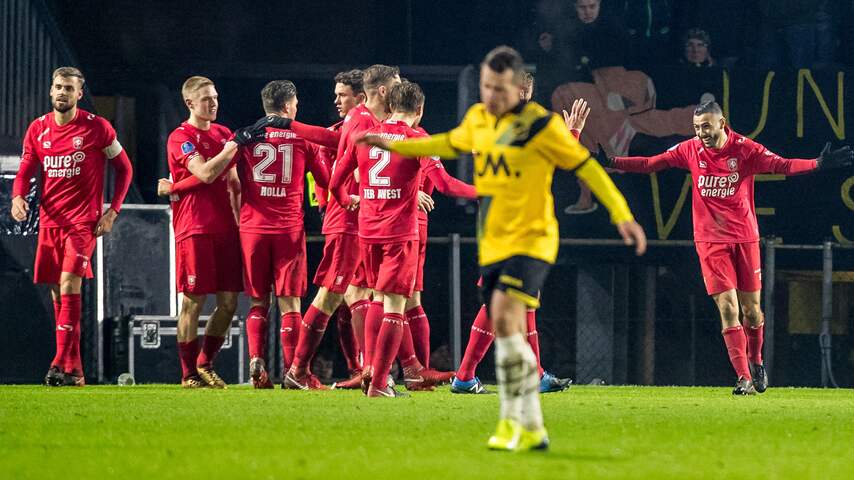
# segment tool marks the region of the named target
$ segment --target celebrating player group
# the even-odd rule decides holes
[[[406,390],[430,390],[447,382],[457,394],[488,394],[474,371],[494,342],[500,416],[488,448],[511,451],[546,449],[549,445],[538,394],[564,390],[570,384],[541,368],[535,314],[549,269],[557,258],[559,234],[551,188],[555,167],[574,172],[607,208],[620,237],[641,256],[646,250],[646,236],[604,168],[643,173],[669,168],[689,169],[693,180],[694,239],[707,291],[719,308],[724,341],[737,378],[734,395],[764,393],[769,381],[762,362],[763,318],[759,305],[761,284],[757,223],[753,199],[753,175],[764,173],[794,175],[851,165],[853,153],[847,146],[832,151],[829,143],[816,159],[785,159],[730,129],[717,103],[704,103],[693,112],[695,136],[654,157],[608,157],[601,148],[594,156],[578,142],[590,110],[582,98],[562,117],[529,100],[534,81],[516,50],[501,46],[490,52],[480,65],[480,102],[470,107],[459,127],[431,136],[419,126],[425,111],[425,96],[418,84],[401,79],[397,67],[378,65],[337,74],[334,84],[335,104],[342,120],[329,128],[296,122],[299,101],[295,85],[287,80],[271,80],[260,93],[264,116],[252,125],[232,131],[216,122],[220,102],[213,80],[199,76],[188,77],[180,90],[190,116],[168,137],[167,158],[171,178],[158,181],[158,194],[170,198],[173,214],[177,290],[183,294],[177,333],[182,385],[187,388],[227,388],[214,367],[242,291],[252,303],[246,320],[251,380],[256,389],[274,388],[265,359],[271,299],[276,298],[285,371],[282,388],[305,390],[361,388],[368,397],[401,397],[389,373],[396,359],[401,364]],[[40,223],[33,281],[50,284],[56,313],[56,353],[44,381],[49,386],[84,386],[80,349],[81,281],[92,276],[90,262],[96,237],[110,232],[131,182],[131,164],[108,121],[77,108],[85,83],[81,71],[65,66],[54,71],[50,91],[53,110],[33,121],[24,137],[21,167],[15,181],[10,214],[20,222],[29,216],[30,178],[41,176]],[[429,213],[434,192],[479,201],[477,232],[483,306],[474,322],[459,372],[442,372],[430,367],[429,321],[421,305]],[[319,290],[304,314],[301,303],[308,281],[304,216],[306,185],[314,185],[323,215],[324,253],[312,280]],[[311,363],[329,322],[334,316],[350,378],[327,387],[311,371]],[[466,152],[474,156],[474,186],[452,178],[439,158],[453,159]],[[116,172],[114,194],[109,208],[102,212],[104,170],[108,160]],[[202,338],[197,337],[199,315],[209,294],[217,301]]]

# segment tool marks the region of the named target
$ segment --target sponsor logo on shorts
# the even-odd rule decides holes
[[[339,275],[340,276],[336,276],[334,284],[337,285],[341,285],[343,281],[343,276]]]
[[[189,275],[188,278],[188,282],[191,286],[196,284],[196,276],[194,275]]]
[[[73,326],[71,325],[57,325],[56,328],[57,331],[66,331],[70,332],[74,330]]]

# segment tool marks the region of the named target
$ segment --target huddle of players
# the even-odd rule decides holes
[[[270,294],[276,295],[282,315],[280,331],[286,372],[282,387],[298,389],[326,389],[308,369],[331,316],[337,314],[344,353],[352,376],[334,388],[362,388],[370,396],[396,395],[387,377],[395,359],[400,359],[407,389],[426,390],[449,381],[454,373],[429,369],[429,328],[420,300],[426,244],[426,210],[433,208],[428,193],[435,188],[447,194],[476,199],[475,188],[448,176],[438,158],[408,158],[355,143],[366,132],[397,139],[427,136],[418,126],[424,109],[424,94],[416,83],[401,81],[397,68],[376,64],[363,71],[343,72],[336,77],[336,104],[344,121],[326,129],[296,122],[297,93],[293,83],[282,79],[268,83],[260,93],[266,116],[253,125],[233,132],[215,122],[219,99],[213,82],[203,77],[190,77],[181,89],[191,117],[170,134],[167,151],[172,181],[160,179],[158,193],[171,196],[175,232],[177,287],[184,294],[177,335],[184,387],[226,387],[212,366],[232,318],[238,293],[243,289],[252,300],[247,322],[251,378],[256,388],[273,388],[264,360]],[[302,317],[300,299],[306,289],[306,262],[303,202],[305,172],[311,172],[319,188],[319,198],[327,198],[322,233],[326,236],[323,256],[313,280],[320,290]],[[207,325],[203,340],[196,336],[199,314],[208,294],[216,294],[218,304]]]

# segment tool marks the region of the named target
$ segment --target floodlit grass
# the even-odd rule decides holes
[[[548,453],[511,454],[487,451],[484,445],[497,420],[497,395],[459,396],[443,391],[418,393],[404,399],[368,399],[353,391],[311,392],[259,391],[237,386],[225,391],[204,390],[186,391],[176,386],[153,385],[128,387],[92,386],[81,389],[26,386],[0,386],[0,478],[144,478],[148,479],[283,478],[399,478],[403,479],[604,478],[854,478],[854,390],[771,389],[762,396],[733,398],[727,388],[581,387],[543,397],[545,416],[553,446]]]

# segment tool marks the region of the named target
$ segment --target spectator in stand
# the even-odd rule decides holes
[[[610,66],[623,66],[627,65],[629,38],[627,31],[614,16],[602,15],[601,0],[574,0],[576,19],[570,23],[568,42],[564,47],[570,52],[572,60],[571,66],[575,72],[574,80],[590,81],[592,71],[598,68]]]
[[[704,30],[715,41],[714,56],[716,65],[723,67],[732,67],[740,58],[744,58],[752,46],[759,43],[759,39],[755,38],[759,28],[756,22],[759,15],[755,2],[746,2],[742,0],[718,0],[711,2],[704,0],[683,0],[673,3],[673,10],[675,31],[684,32],[690,29],[697,28]],[[679,49],[685,46],[681,43]]]
[[[711,54],[711,41],[708,33],[702,29],[696,28],[692,28],[686,32],[683,38],[683,54],[679,61],[681,64],[701,68],[710,67],[715,65],[715,61]]]
[[[669,63],[672,55],[673,46],[671,42],[673,0],[624,0],[621,14],[624,19],[630,39],[632,67],[643,70],[647,67]]]

